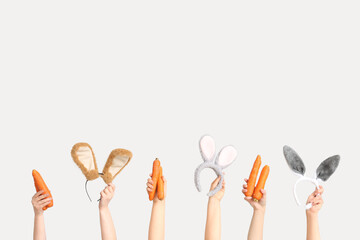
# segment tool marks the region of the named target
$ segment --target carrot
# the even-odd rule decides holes
[[[255,187],[258,174],[261,164],[261,159],[260,155],[258,155],[253,165],[252,171],[251,171],[247,184],[247,192],[245,192],[245,196],[249,197],[253,195]]]
[[[263,189],[264,189],[267,178],[269,174],[270,169],[268,165],[265,165],[262,170],[257,184],[255,190],[253,194],[253,198],[259,201],[262,197],[263,195],[260,190]]]
[[[160,161],[156,158],[153,163],[152,179],[153,183],[153,190],[148,193],[149,195],[149,200],[151,201],[153,200],[155,195],[158,182],[159,175],[160,171]]]
[[[158,177],[157,188],[157,192],[159,200],[163,200],[164,198],[164,182],[162,178],[162,168],[160,165],[159,179]]]
[[[37,192],[41,190],[43,190],[43,194],[47,194],[49,195],[48,198],[52,198],[51,192],[50,191],[44,181],[40,174],[35,170],[33,170],[32,173],[36,190]],[[43,207],[43,210],[47,210],[46,209],[53,206],[53,200],[51,200],[51,201],[47,206]]]

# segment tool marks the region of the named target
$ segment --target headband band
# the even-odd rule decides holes
[[[296,201],[298,206],[301,206],[301,204],[297,196],[297,191],[296,191],[298,183],[302,182],[303,181],[308,181],[312,183],[316,186],[317,189],[319,189],[319,187],[320,183],[318,179],[311,178],[307,177],[301,175],[301,176],[296,182],[294,186],[293,192],[295,200]],[[307,209],[310,209],[312,207],[312,203],[309,203],[304,206],[306,210]]]

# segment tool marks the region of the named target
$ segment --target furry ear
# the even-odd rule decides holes
[[[219,153],[216,162],[217,166],[218,165],[223,169],[227,167],[236,159],[237,155],[237,151],[233,146],[229,145],[230,146],[225,146]]]
[[[209,161],[213,161],[215,154],[215,143],[214,139],[210,136],[208,135],[206,135],[202,137],[199,142],[200,152],[202,157],[205,162]]]
[[[116,149],[111,152],[105,165],[103,171],[103,175],[101,176],[103,179],[107,184],[112,182],[115,177],[121,172],[124,167],[128,164],[132,157],[132,153],[128,150],[124,149]]]
[[[285,145],[283,148],[283,152],[288,165],[292,171],[299,174],[304,175],[306,170],[305,166],[302,160],[298,154],[291,148],[290,147]]]
[[[338,166],[339,165],[340,157],[339,155],[335,155],[335,156],[330,157],[323,161],[319,166],[316,171],[317,178],[322,180],[323,181],[327,181],[332,174],[334,173]]]
[[[92,149],[89,144],[85,143],[78,143],[73,146],[71,153],[72,157],[74,161],[78,166],[81,170],[85,176],[87,180],[93,180],[99,177],[98,170],[95,157]]]

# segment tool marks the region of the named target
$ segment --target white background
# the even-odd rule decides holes
[[[307,167],[307,175],[312,176],[322,160],[334,154],[341,154],[340,167],[325,185],[324,206],[320,213],[320,224],[322,239],[354,239],[358,232],[357,216],[360,212],[358,186],[360,117],[359,112],[360,17],[358,1],[186,1],[0,1],[0,95],[1,223],[0,239],[32,239],[33,212],[30,200],[35,191],[30,170],[36,169],[42,174],[54,197],[54,207],[45,212],[47,239],[100,239],[100,232],[97,206],[88,201],[84,189],[85,178],[69,156],[72,145],[80,141],[88,142],[93,148],[101,171],[111,150],[120,147],[131,150],[134,156],[131,162],[114,181],[117,187],[116,194],[110,206],[119,239],[146,239],[151,208],[145,189],[145,183],[155,157],[160,157],[168,183],[168,193],[166,211],[166,239],[203,239],[207,200],[206,191],[198,193],[193,182],[193,172],[201,162],[197,144],[201,135],[208,132],[216,139],[218,148],[231,143],[239,150],[238,159],[226,171],[227,191],[222,202],[222,239],[245,239],[253,210],[243,199],[241,191],[242,179],[248,175],[257,154],[262,154],[263,164],[270,164],[271,170],[267,184],[268,199],[264,233],[264,239],[305,239],[305,211],[295,205],[291,190],[297,178],[289,170],[282,154],[282,145],[289,144],[302,156]],[[299,195],[303,203],[314,187],[309,182],[299,185]],[[202,174],[202,186],[206,190],[215,175],[209,169]],[[94,199],[103,185],[100,179],[89,184],[89,190]]]

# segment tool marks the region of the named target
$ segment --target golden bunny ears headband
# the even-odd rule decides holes
[[[90,145],[86,143],[76,143],[71,150],[71,154],[74,161],[81,170],[87,180],[86,185],[88,181],[94,180],[101,176],[106,184],[111,183],[114,179],[130,161],[132,157],[132,153],[128,150],[124,149],[115,149],[111,152],[103,169],[102,173],[99,173],[94,153]]]

